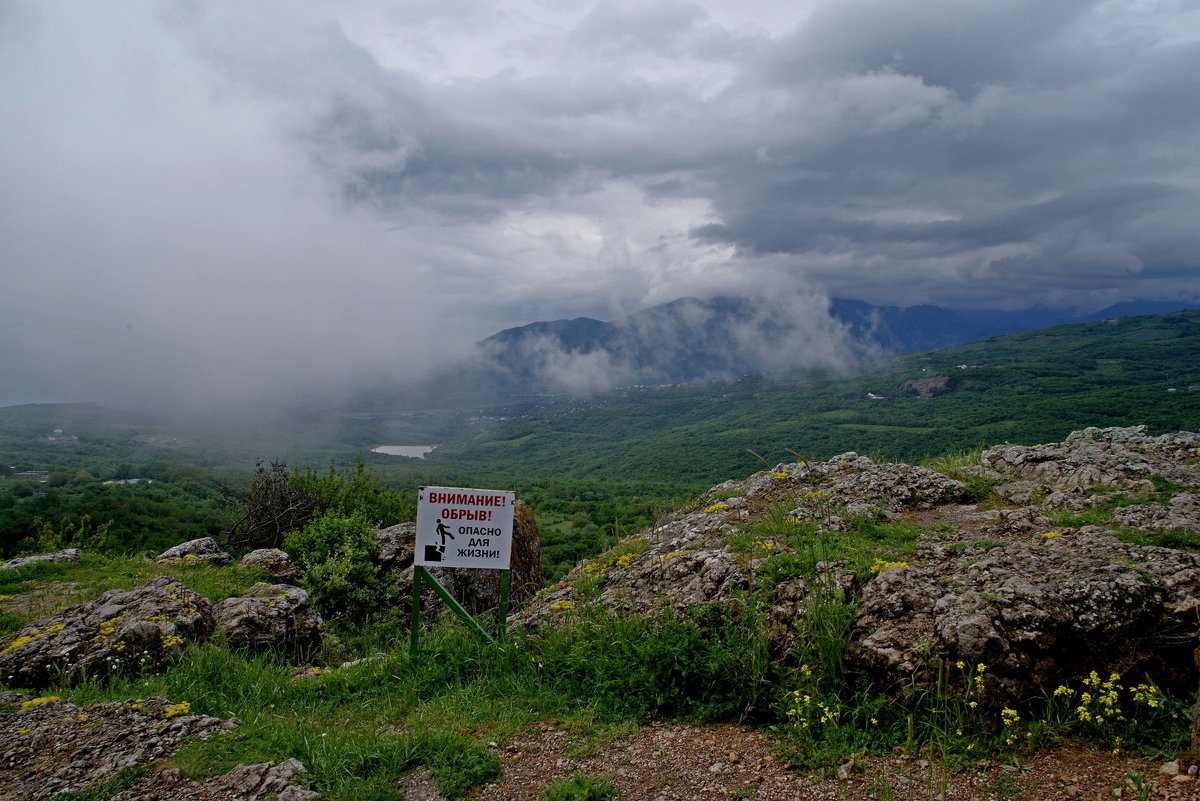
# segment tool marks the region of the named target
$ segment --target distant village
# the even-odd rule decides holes
[[[18,465],[8,465],[8,473],[0,471],[0,480],[25,481],[35,483],[49,483],[51,475],[49,470],[29,469],[21,470]],[[48,434],[40,438],[43,442],[52,443],[75,443],[79,441],[78,435],[66,433],[62,428],[55,428]],[[113,479],[100,482],[104,485],[131,485],[143,483],[152,483],[151,479],[138,478]],[[169,442],[174,445],[174,439]]]

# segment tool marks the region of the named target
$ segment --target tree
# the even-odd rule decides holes
[[[259,461],[249,490],[242,500],[243,515],[230,527],[226,537],[229,547],[237,549],[281,547],[288,532],[304,528],[313,518],[317,510],[317,499],[309,488],[291,480],[291,474],[285,462],[272,461],[268,467]]]

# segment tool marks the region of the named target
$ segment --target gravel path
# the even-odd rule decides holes
[[[516,740],[499,750],[504,766],[504,780],[484,787],[478,797],[490,801],[529,801],[540,798],[547,786],[578,773],[605,777],[630,801],[690,801],[694,799],[752,799],[756,801],[894,800],[929,801],[1048,801],[1052,799],[1081,799],[1088,801],[1139,798],[1128,779],[1131,773],[1142,773],[1150,790],[1148,799],[1200,799],[1200,783],[1185,773],[1179,780],[1162,772],[1163,762],[1142,757],[1118,756],[1067,747],[1033,756],[1016,768],[985,760],[967,771],[946,776],[944,798],[939,766],[915,757],[869,758],[845,771],[844,779],[799,775],[788,770],[778,757],[768,735],[751,727],[729,724],[706,726],[655,724],[632,735],[609,742],[599,752],[584,754],[584,744],[568,731],[545,725],[536,734]]]

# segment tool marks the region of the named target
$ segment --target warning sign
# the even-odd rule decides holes
[[[438,487],[421,487],[418,496],[415,564],[423,566],[492,569],[509,569],[510,562],[515,492],[507,491]]]

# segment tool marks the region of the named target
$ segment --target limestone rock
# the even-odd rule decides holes
[[[45,687],[62,679],[73,681],[83,677],[104,679],[117,673],[136,674],[178,659],[185,641],[202,641],[208,638],[215,626],[213,607],[209,601],[170,577],[162,576],[142,587],[127,591],[109,591],[97,599],[27,625],[0,645],[0,673],[11,686],[38,688]]]
[[[1114,510],[1114,521],[1117,525],[1162,531],[1181,529],[1200,531],[1200,495],[1192,493],[1180,493],[1172,496],[1169,506],[1157,503],[1129,506]]]
[[[1102,485],[1146,491],[1154,487],[1148,481],[1155,473],[1170,480],[1192,485],[1200,484],[1200,469],[1185,463],[1190,452],[1200,446],[1200,433],[1180,432],[1154,437],[1148,436],[1146,426],[1124,428],[1089,428],[1071,433],[1063,443],[1029,446],[1001,446],[988,449],[982,456],[983,465],[999,474],[1037,482],[1049,488],[1087,487]]]
[[[918,552],[919,566],[882,572],[864,587],[849,657],[861,669],[894,675],[919,674],[930,667],[929,657],[985,664],[989,691],[1010,700],[1052,690],[1061,680],[1096,669],[1121,672],[1149,670],[1159,675],[1171,670],[1178,648],[1193,648],[1200,638],[1195,622],[1200,605],[1200,557],[1180,551],[1126,544],[1096,528],[1038,543],[1013,543],[988,551],[984,558],[971,554],[935,561],[928,550]]]
[[[204,537],[185,542],[168,549],[159,555],[155,561],[159,563],[169,564],[178,562],[191,563],[211,562],[217,564],[224,564],[230,560],[230,555],[222,550],[215,540],[210,537]]]
[[[61,792],[80,791],[113,778],[120,769],[145,766],[168,757],[189,740],[208,737],[231,726],[217,718],[191,714],[189,705],[159,697],[136,701],[106,703],[83,707],[58,699],[16,699],[27,706],[0,716],[0,793],[5,798],[40,801]],[[161,795],[152,798],[174,797]]]
[[[27,565],[46,562],[53,563],[77,561],[80,554],[80,549],[74,548],[68,548],[57,552],[44,554],[39,554],[15,558],[0,565],[0,570],[16,569]]]
[[[711,502],[703,511],[683,513],[665,524],[622,541],[612,552],[580,565],[518,618],[533,626],[551,624],[573,610],[598,585],[597,602],[610,607],[643,614],[654,609],[667,608],[682,618],[698,607],[731,602],[752,586],[757,562],[729,550],[729,538],[752,516],[780,503],[790,508],[789,519],[818,521],[826,530],[845,530],[855,515],[881,519],[902,511],[960,502],[967,496],[964,485],[932,470],[900,464],[880,464],[850,451],[823,462],[786,464],[739,481],[729,481],[710,489],[706,499]],[[807,592],[807,584],[793,581],[774,588],[772,619],[784,642],[788,638],[785,609],[800,613],[803,603],[797,592]],[[830,575],[823,579],[838,587],[854,581],[829,565]],[[758,543],[758,558],[777,551],[782,543]]]
[[[222,601],[216,609],[217,628],[223,634],[225,642],[231,649],[257,653],[274,652],[296,661],[305,661],[320,649],[322,620],[303,588],[283,584],[268,585],[260,583],[255,585],[247,594]]]
[[[238,567],[264,569],[272,579],[284,584],[295,584],[302,578],[302,571],[291,559],[287,552],[277,548],[265,548],[252,551],[243,556]]]
[[[210,778],[200,784],[183,778],[178,772],[164,772],[143,780],[130,790],[120,794],[112,801],[156,801],[167,798],[177,801],[224,801],[231,798],[240,801],[264,801],[271,798],[281,801],[308,801],[319,797],[318,793],[293,784],[293,780],[307,771],[298,760],[289,759],[277,764],[270,762],[236,766],[227,773]]]

